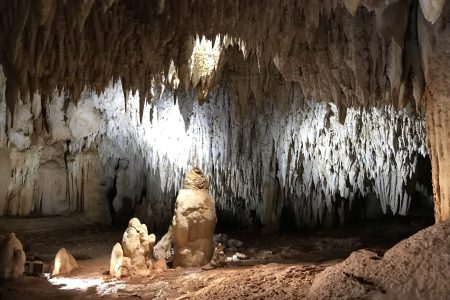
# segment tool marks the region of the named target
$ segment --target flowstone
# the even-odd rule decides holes
[[[215,207],[215,201],[208,192],[208,179],[199,168],[195,168],[187,173],[184,183],[184,189],[180,190],[176,201],[175,212],[172,223],[172,228],[174,243],[174,267],[198,267],[209,263],[213,255],[213,238],[215,226],[217,222]]]

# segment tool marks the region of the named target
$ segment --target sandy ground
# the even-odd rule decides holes
[[[59,248],[64,247],[70,250],[81,267],[68,277],[55,277],[50,279],[46,276],[38,277],[25,276],[18,280],[0,284],[0,299],[109,299],[114,298],[127,299],[299,299],[307,297],[315,278],[328,267],[337,266],[354,251],[362,248],[368,249],[377,255],[382,255],[392,246],[423,228],[425,224],[405,219],[380,222],[365,226],[358,226],[341,229],[299,232],[271,235],[265,235],[246,232],[230,232],[229,237],[238,239],[244,242],[244,247],[237,250],[247,255],[247,259],[231,263],[223,268],[210,270],[177,268],[158,273],[152,273],[149,277],[113,279],[108,275],[110,254],[114,244],[121,241],[122,231],[103,227],[89,227],[64,218],[28,219],[26,224],[17,219],[0,220],[0,229],[15,232],[24,245],[27,253],[39,257],[48,266]]]

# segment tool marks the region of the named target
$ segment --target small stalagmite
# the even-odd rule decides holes
[[[51,272],[53,276],[57,275],[61,275],[68,274],[79,267],[78,264],[75,259],[67,249],[63,248],[61,248],[57,253],[54,260],[52,264]]]
[[[121,277],[121,268],[123,264],[123,257],[124,259],[123,251],[122,247],[120,243],[116,243],[112,250],[110,264],[110,275],[116,277]]]
[[[16,237],[14,233],[4,235],[0,235],[0,281],[5,280],[10,280],[19,278],[23,274],[24,270],[25,260],[26,257],[20,240]]]
[[[184,183],[184,189],[180,190],[176,201],[175,212],[172,223],[172,228],[174,243],[174,267],[197,267],[202,266],[210,262],[213,254],[213,238],[215,226],[217,222],[215,207],[215,202],[208,191],[208,179],[199,168],[195,168],[187,173]]]

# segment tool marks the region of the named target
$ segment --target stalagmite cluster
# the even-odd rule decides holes
[[[117,243],[112,250],[110,264],[110,275],[115,277],[128,276],[141,276],[150,274],[153,264],[152,260],[153,248],[155,241],[155,234],[148,234],[147,226],[141,223],[138,218],[134,218],[129,221],[128,226],[123,236],[122,245]]]

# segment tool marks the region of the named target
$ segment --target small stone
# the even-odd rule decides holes
[[[209,265],[213,268],[217,268],[222,267],[226,265],[226,261],[227,259],[224,253],[224,247],[219,243],[215,248],[213,256]]]

